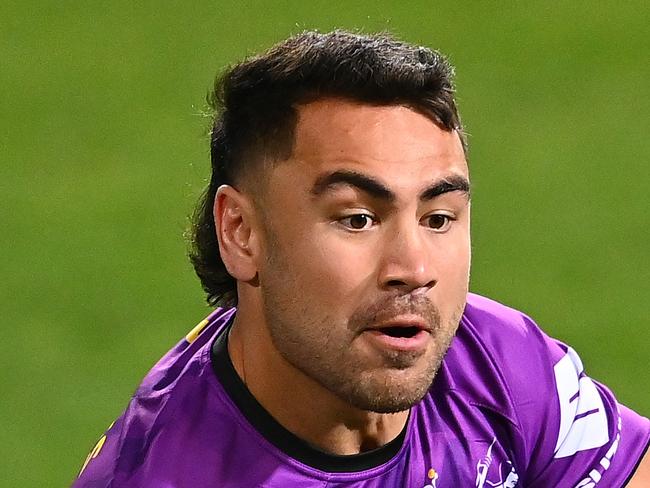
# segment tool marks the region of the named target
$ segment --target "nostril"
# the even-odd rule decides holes
[[[426,290],[433,288],[436,284],[438,280],[431,280],[425,284],[413,283],[407,283],[406,281],[398,280],[390,280],[385,283],[386,288],[407,288],[411,290],[419,289]]]
[[[398,280],[391,280],[387,282],[387,286],[392,287],[402,287],[406,285],[406,283],[402,281]]]

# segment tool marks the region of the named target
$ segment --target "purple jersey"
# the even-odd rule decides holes
[[[113,423],[90,454],[74,487],[238,488],[259,487],[459,488],[579,488],[624,486],[647,448],[650,436],[650,421],[619,404],[607,388],[586,376],[579,357],[571,348],[545,335],[528,316],[488,299],[470,293],[460,327],[427,395],[411,409],[405,429],[395,440],[376,450],[352,456],[336,456],[317,450],[282,427],[253,398],[235,372],[227,353],[227,331],[236,310],[218,309],[159,361],[142,382],[123,415]]]

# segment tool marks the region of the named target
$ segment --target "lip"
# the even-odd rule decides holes
[[[407,328],[414,327],[422,331],[431,332],[431,328],[423,318],[417,315],[401,315],[368,327],[367,330],[378,330],[388,328]]]
[[[391,336],[376,329],[368,329],[362,333],[366,337],[372,342],[374,346],[384,350],[389,349],[404,352],[414,352],[424,350],[431,336],[429,333],[423,330],[419,330],[416,334],[410,337],[401,337]]]
[[[425,349],[431,336],[431,329],[421,317],[413,316],[400,316],[378,324],[374,324],[363,331],[363,335],[368,338],[373,345],[383,350],[391,350],[407,352],[421,351]],[[412,336],[406,337],[402,337],[390,335],[383,331],[388,328],[414,328],[418,330]]]

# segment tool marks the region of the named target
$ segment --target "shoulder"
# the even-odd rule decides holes
[[[507,356],[516,355],[523,346],[526,350],[544,348],[548,347],[548,338],[531,318],[522,312],[491,299],[478,295],[469,293],[459,332],[461,334],[471,335],[474,340],[483,344],[487,351],[496,356]]]
[[[554,390],[555,385],[551,366],[566,354],[566,350],[562,344],[548,337],[529,316],[519,311],[482,296],[469,294],[459,329],[445,360],[454,387],[462,390],[477,402],[495,408],[513,420],[519,415],[519,408],[537,402],[542,391]]]
[[[606,486],[620,486],[634,468],[650,435],[650,421],[619,404],[608,388],[589,377],[577,352],[565,344],[548,336],[526,314],[481,296],[470,295],[457,335],[443,363],[444,384],[461,401],[473,407],[473,415],[487,415],[497,424],[506,427],[513,451],[527,483],[538,486],[593,486],[588,484],[601,478]]]
[[[206,406],[206,399],[216,397],[211,393],[213,376],[210,368],[209,351],[212,341],[225,326],[233,315],[234,310],[217,309],[195,327],[157,362],[144,378],[121,416],[112,424],[88,457],[73,487],[87,486],[123,486],[126,479],[130,479],[142,470],[142,460],[155,451],[162,460],[165,456],[160,453],[173,452],[176,439],[192,428],[189,424],[203,415],[202,411],[214,408],[215,402]],[[183,415],[178,415],[178,411],[183,411]]]
[[[164,395],[171,392],[178,393],[178,388],[183,381],[188,380],[197,375],[199,369],[205,367],[204,360],[209,353],[208,349],[213,339],[228,323],[234,314],[235,309],[226,309],[218,308],[207,317],[196,325],[193,329],[159,360],[144,378],[136,392],[135,397],[147,397]]]

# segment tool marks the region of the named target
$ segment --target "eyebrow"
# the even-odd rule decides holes
[[[346,170],[340,170],[324,174],[318,177],[312,187],[311,192],[312,196],[318,196],[339,186],[347,186],[355,188],[364,192],[376,199],[384,200],[389,203],[393,203],[397,198],[395,193],[378,180],[359,172]],[[421,202],[426,202],[446,193],[456,191],[463,193],[469,200],[470,194],[470,185],[468,179],[463,176],[457,175],[449,175],[432,184],[420,193],[419,198]]]
[[[457,191],[465,195],[469,200],[470,194],[470,184],[467,178],[459,175],[451,175],[445,178],[444,178],[425,189],[420,195],[420,200],[425,202],[445,193]]]

